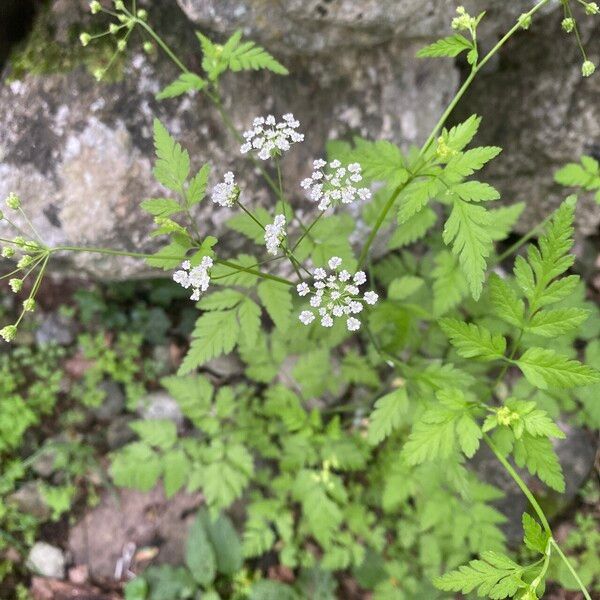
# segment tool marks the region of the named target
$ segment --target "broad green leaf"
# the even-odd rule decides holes
[[[477,596],[498,599],[513,597],[520,587],[524,587],[521,576],[524,569],[505,555],[489,551],[481,554],[481,559],[472,561],[434,580],[435,586],[442,590],[450,592],[460,592],[467,594],[476,591]]]
[[[541,389],[556,388],[566,388],[589,385],[600,382],[600,372],[575,360],[563,356],[550,349],[537,347],[533,347],[526,350],[516,363],[531,384]]]
[[[176,200],[164,198],[155,198],[153,199],[145,199],[140,205],[142,209],[154,216],[170,216],[179,212],[182,210],[181,205]]]
[[[465,323],[456,319],[448,318],[444,318],[439,321],[440,326],[449,338],[452,345],[456,348],[459,355],[465,358],[478,358],[482,360],[493,360],[502,358],[506,349],[506,339],[502,336],[498,334],[493,334],[483,327],[473,323]]]
[[[455,155],[448,162],[444,170],[444,175],[448,180],[457,182],[469,176],[473,175],[475,171],[480,170],[488,162],[494,158],[500,153],[502,149],[498,147],[490,146],[488,147],[477,147]]]
[[[478,131],[482,118],[474,114],[472,115],[464,122],[452,127],[449,131],[444,129],[442,133],[442,137],[447,145],[454,151],[462,151],[472,140]]]
[[[167,130],[158,119],[154,119],[154,142],[157,158],[154,169],[154,175],[159,183],[172,190],[177,192],[181,192],[189,173],[190,163],[188,152],[181,147],[170,135]]]
[[[216,574],[216,560],[214,551],[209,539],[202,519],[198,516],[194,521],[189,531],[186,545],[185,562],[195,580],[201,585],[207,587],[214,581]]]
[[[418,291],[423,286],[424,282],[422,278],[410,275],[406,275],[392,281],[388,289],[388,297],[393,300],[403,300],[409,297]]]
[[[524,544],[530,549],[541,554],[545,554],[549,535],[543,531],[541,526],[532,516],[527,513],[523,513],[522,517],[522,521],[524,533]]]
[[[446,245],[452,245],[452,252],[458,256],[461,267],[469,283],[471,293],[474,299],[478,299],[482,291],[486,267],[486,259],[490,254],[492,247],[492,239],[489,232],[491,221],[490,215],[483,206],[467,203],[461,200],[455,200],[451,213],[444,227],[443,238]]]
[[[186,375],[209,360],[217,356],[231,352],[239,340],[240,334],[240,325],[238,321],[237,309],[208,312],[201,315],[196,323],[190,348],[179,369],[179,375]]]
[[[110,469],[111,476],[115,484],[120,487],[131,488],[146,492],[150,491],[157,483],[162,471],[162,463],[158,455],[147,445],[141,442],[129,444],[114,454],[113,460]]]
[[[285,331],[288,327],[290,322],[292,307],[292,300],[289,287],[283,285],[278,283],[265,280],[258,285],[257,290],[258,295],[264,307],[278,329]]]
[[[524,324],[525,306],[523,300],[521,300],[507,282],[494,273],[490,277],[488,281],[490,295],[490,299],[494,315],[508,323],[516,327],[520,327]]]
[[[145,259],[148,265],[154,267],[158,267],[167,270],[179,267],[184,260],[191,246],[189,241],[179,236],[174,236],[170,243],[160,249],[149,258]]]
[[[455,57],[462,52],[473,48],[473,43],[460,34],[456,34],[439,40],[421,49],[417,53],[417,57]]]
[[[462,200],[469,202],[486,202],[496,200],[500,198],[499,192],[491,185],[477,181],[466,181],[468,182],[459,183],[452,186],[452,192],[456,193]]]
[[[565,309],[542,310],[538,311],[530,320],[527,326],[527,331],[540,336],[550,338],[565,334],[579,327],[588,318],[590,313],[588,310],[577,308],[563,308]]]
[[[186,484],[190,467],[190,463],[186,455],[182,450],[176,449],[167,452],[162,456],[163,470],[163,483],[166,497],[170,498],[180,490]]]
[[[523,436],[515,441],[513,452],[516,464],[520,467],[526,467],[532,475],[537,475],[539,479],[555,490],[561,493],[565,492],[565,484],[560,464],[551,442],[547,437],[536,437],[524,432]]]
[[[177,440],[177,432],[175,424],[171,420],[161,419],[149,419],[147,420],[139,420],[131,422],[128,426],[140,437],[141,441],[150,446],[156,447],[165,450],[171,448]]]
[[[174,81],[156,95],[157,100],[161,100],[169,98],[173,98],[181,95],[189,91],[197,91],[201,90],[205,87],[207,82],[196,74],[189,72],[183,73]]]
[[[238,535],[231,521],[227,516],[222,514],[213,520],[206,510],[199,511],[199,517],[202,521],[212,547],[215,554],[217,571],[222,574],[227,575],[232,577],[238,573],[242,567],[243,563],[243,559],[242,546]]]
[[[555,174],[555,181],[560,184],[566,186],[577,186],[582,187],[587,190],[592,190],[600,187],[600,166],[597,160],[590,156],[581,156],[581,163],[570,163],[558,170]]]
[[[210,166],[206,163],[191,180],[186,191],[186,200],[188,207],[194,206],[202,201],[205,195],[208,179],[210,172]]]
[[[351,151],[351,157],[353,161],[357,162],[361,165],[363,177],[368,181],[383,181],[388,182],[393,179],[394,184],[398,185],[404,182],[408,176],[406,169],[404,158],[400,149],[394,144],[388,141],[380,140],[374,142],[358,138],[354,138],[355,149]]]
[[[243,70],[256,70],[265,69],[280,75],[286,75],[290,72],[270,54],[263,48],[251,41],[247,41],[242,43],[234,49],[228,54],[229,68],[235,72]]]
[[[440,251],[435,258],[435,266],[432,271],[433,280],[433,299],[434,315],[441,316],[459,304],[469,293],[469,288],[468,283],[456,257],[448,251]]]
[[[399,388],[380,398],[375,404],[375,407],[369,419],[369,426],[367,438],[370,444],[377,445],[390,435],[393,430],[399,427],[402,421],[403,417],[406,417],[409,406],[408,396],[405,388]]]
[[[161,383],[178,404],[183,414],[187,418],[197,427],[201,429],[203,424],[211,409],[213,394],[213,387],[209,380],[203,376],[171,376],[161,379]]]
[[[424,237],[428,231],[435,223],[437,219],[436,213],[431,209],[427,207],[418,212],[396,227],[388,243],[388,248],[391,250],[403,247],[412,243]]]
[[[441,189],[441,184],[439,180],[435,178],[427,178],[425,179],[417,179],[410,182],[402,191],[399,196],[398,203],[398,223],[401,225],[406,223],[415,215],[421,212],[431,199],[433,199]]]

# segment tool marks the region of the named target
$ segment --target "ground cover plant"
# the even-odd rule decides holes
[[[483,56],[477,42],[477,29],[485,14],[472,16],[460,6],[451,26],[455,33],[420,50],[422,60],[464,55],[471,71],[422,146],[405,152],[387,140],[332,140],[302,182],[286,181],[282,164],[309,133],[292,114],[257,116],[243,132],[236,129],[220,96],[220,81],[242,70],[267,69],[285,77],[287,69],[267,51],[237,32],[221,44],[198,32],[203,72],[191,72],[153,29],[145,11],[116,0],[111,9],[92,1],[91,12],[108,21],[106,33],[80,36],[84,47],[104,36],[116,37],[117,52],[95,75],[104,78],[136,32],[143,33],[145,50],[164,50],[182,73],[157,96],[168,103],[189,92],[204,94],[218,110],[244,156],[253,163],[272,199],[270,206],[255,206],[251,190],[240,189],[233,173],[215,165],[196,163],[159,120],[154,120],[155,177],[164,189],[164,197],[141,199],[140,208],[155,218],[154,236],[165,242],[154,255],[117,249],[46,245],[32,226],[18,196],[11,193],[1,216],[17,236],[3,239],[2,255],[17,262],[5,277],[14,293],[24,295],[20,317],[0,331],[7,343],[13,341],[41,293],[47,266],[55,255],[86,252],[134,257],[167,272],[198,310],[189,346],[177,372],[160,379],[188,421],[183,431],[168,419],[136,420],[130,425],[137,438],[112,454],[109,472],[115,486],[149,491],[161,482],[168,498],[183,489],[202,492],[206,505],[189,533],[185,567],[155,566],[126,585],[126,598],[336,598],[336,576],[346,571],[376,599],[449,598],[455,593],[492,598],[542,599],[549,579],[557,579],[589,598],[600,583],[594,576],[598,540],[591,532],[560,547],[543,504],[548,491],[565,492],[565,479],[553,444],[566,436],[561,425],[569,422],[599,428],[600,313],[573,268],[575,196],[570,196],[539,225],[512,243],[506,243],[525,205],[499,205],[500,193],[479,173],[502,149],[475,144],[481,120],[476,114],[450,127],[447,120],[478,73],[516,32],[534,26],[535,16],[551,0],[540,0]],[[485,447],[514,481],[529,503],[522,517],[523,549],[518,553],[509,550],[501,527],[506,518],[493,505],[504,493],[484,480],[471,461]],[[135,339],[125,338],[118,361],[88,336],[80,342],[97,363],[79,395],[86,405],[102,404],[94,390],[106,372],[121,380],[133,406],[140,387]],[[17,445],[22,432],[54,405],[51,385],[33,406],[15,392],[19,384],[7,376],[3,381],[14,422],[0,437],[0,454]],[[244,252],[231,257],[194,218],[194,208],[203,201],[227,215],[227,227],[247,239]],[[234,351],[244,364],[245,378],[215,387],[204,370],[209,361]],[[597,162],[589,156],[556,173],[558,183],[592,189],[600,187]],[[595,2],[561,0],[565,14],[562,28],[580,44],[576,19],[593,18],[599,11]],[[268,555],[293,574],[289,583],[260,578],[259,563]],[[68,483],[50,497],[58,515],[69,507]],[[226,512],[241,499],[244,515],[237,532]],[[591,77],[595,69],[582,46],[582,77]],[[532,492],[525,476],[544,485],[541,500]],[[576,562],[566,555],[568,548],[586,547]],[[581,519],[581,531],[594,531],[593,517]],[[385,252],[373,253],[374,241],[385,240]]]

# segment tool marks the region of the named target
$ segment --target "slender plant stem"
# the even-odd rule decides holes
[[[580,589],[584,596],[585,600],[592,600],[590,595],[578,574],[567,557],[553,538],[549,541],[554,549],[566,565],[569,571],[577,583]]]
[[[483,437],[485,441],[499,461],[517,484],[528,500],[538,517],[546,533],[552,538],[552,531],[545,514],[537,501],[525,483],[505,457],[500,452],[493,443],[490,437],[484,433]]]
[[[180,70],[184,73],[188,73],[190,72],[187,68],[158,34],[143,20],[136,17],[134,19],[136,23],[140,25],[154,40],[161,48],[165,53]]]
[[[224,260],[216,260],[217,264],[219,264],[241,271],[245,272],[270,280],[290,286],[295,286],[295,283],[287,279],[259,271],[250,267],[244,267],[243,265],[239,265],[230,261]]]
[[[296,242],[292,248],[292,252],[295,251],[302,241],[308,236],[313,227],[317,224],[324,214],[324,211],[320,211],[316,218],[312,221],[308,228],[305,228],[300,238]]]

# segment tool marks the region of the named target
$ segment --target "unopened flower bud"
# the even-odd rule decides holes
[[[21,279],[15,278],[11,278],[9,281],[9,286],[11,289],[13,293],[18,293],[22,288],[23,284],[23,280]]]
[[[14,325],[10,325],[5,327],[0,330],[0,335],[6,342],[10,342],[14,340],[16,336],[17,331],[17,327]]]
[[[137,11],[137,17],[142,20],[146,20],[148,16],[147,11],[143,9],[141,9]]]
[[[147,41],[143,44],[143,49],[145,53],[149,54],[153,52],[154,48],[153,44],[151,42]]]
[[[102,68],[98,68],[93,71],[93,75],[94,77],[97,81],[101,81],[104,75],[104,71]]]
[[[531,15],[527,14],[528,13],[524,13],[520,15],[519,20],[519,25],[525,30],[529,29],[530,26],[532,21]]]
[[[111,23],[109,27],[109,32],[114,35],[114,34],[118,33],[118,32],[120,28],[117,24],[113,23]]]
[[[127,43],[125,39],[118,40],[117,47],[120,52],[122,52],[126,49]]]
[[[585,11],[587,15],[594,15],[599,14],[600,10],[597,3],[595,2],[589,2],[591,3],[587,3],[585,7]]]
[[[14,256],[15,252],[13,248],[8,246],[3,248],[1,254],[2,258],[10,258]]]
[[[570,18],[565,18],[563,19],[561,24],[562,28],[566,33],[570,33],[574,30],[575,24],[575,23],[574,19],[569,17]]]
[[[123,1],[121,0],[115,0],[114,4],[116,9],[121,11],[125,10],[125,6]]]
[[[23,308],[25,312],[32,312],[34,311],[36,307],[36,303],[34,299],[32,298],[27,298],[27,299],[23,301]]]
[[[80,34],[79,39],[81,43],[84,47],[88,45],[91,40],[91,35],[85,32]]]
[[[584,77],[588,77],[592,75],[595,71],[596,67],[595,67],[594,63],[589,60],[586,60],[582,65],[581,70],[582,74]]]
[[[18,210],[21,206],[21,202],[19,197],[13,192],[11,192],[5,201],[7,207],[13,210]]]
[[[96,14],[101,11],[102,7],[100,3],[96,0],[93,0],[89,5],[90,10],[92,14]]]
[[[24,269],[30,266],[34,261],[34,259],[29,255],[24,255],[19,261],[16,266],[21,269]]]
[[[26,244],[27,243],[25,239],[21,236],[17,236],[13,239],[13,243],[19,247],[24,247]]]

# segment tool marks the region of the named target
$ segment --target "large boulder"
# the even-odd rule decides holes
[[[253,201],[272,205],[273,199],[240,155],[236,144],[223,128],[218,114],[202,96],[186,97],[158,103],[153,96],[178,73],[163,56],[147,57],[134,44],[121,68],[123,76],[117,82],[97,84],[84,66],[43,75],[26,74],[22,79],[8,82],[9,66],[0,93],[0,197],[13,190],[20,194],[44,240],[54,245],[108,246],[138,251],[149,251],[150,220],[141,214],[138,204],[145,197],[165,193],[152,179],[152,118],[157,115],[190,151],[195,167],[211,160],[214,181],[230,168],[234,168]],[[414,58],[417,48],[440,33],[450,5],[428,17],[420,31],[405,39],[402,30],[380,29],[385,17],[375,4],[361,16],[347,13],[346,21],[369,19],[370,45],[347,44],[342,52],[327,44],[331,51],[316,55],[297,51],[283,59],[293,75],[286,78],[263,73],[248,73],[227,77],[223,87],[226,104],[239,130],[248,126],[254,116],[271,112],[278,114],[291,111],[300,119],[307,141],[294,149],[283,163],[290,196],[302,198],[297,182],[309,172],[312,159],[323,154],[326,140],[357,134],[373,138],[387,138],[406,145],[424,140],[458,84],[458,71],[448,61],[425,61]],[[199,51],[193,28],[175,2],[156,2],[149,12],[165,38],[195,68],[199,63]],[[81,254],[65,264],[103,278],[119,278],[148,274],[141,261]],[[71,2],[55,0],[46,18],[57,33],[71,36],[74,29],[87,27],[88,17],[74,10]],[[208,202],[200,206],[198,218],[203,230],[220,236],[227,213]],[[200,25],[219,28],[219,21],[235,11],[232,3],[214,3],[215,19]],[[232,248],[240,242],[231,235],[222,242]],[[341,37],[332,29],[327,35],[347,40],[348,30]],[[412,6],[412,21],[419,19],[413,3],[401,3]],[[362,39],[361,27],[356,26],[356,40]]]

